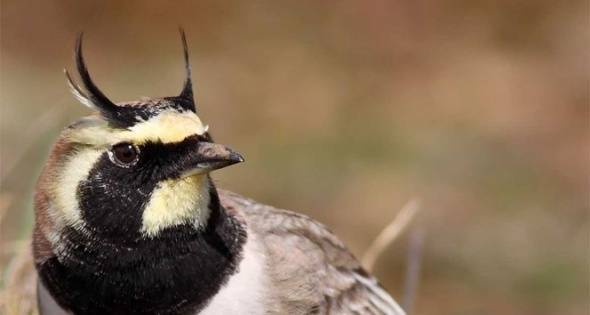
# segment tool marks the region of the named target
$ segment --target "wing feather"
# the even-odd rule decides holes
[[[377,314],[402,315],[406,314],[387,292],[380,286],[376,279],[367,273],[339,239],[322,224],[304,215],[264,205],[230,192],[220,190],[221,203],[231,212],[244,218],[250,230],[257,234],[257,238],[263,241],[266,251],[268,269],[273,283],[274,304],[279,305],[275,309],[278,313],[299,314]]]

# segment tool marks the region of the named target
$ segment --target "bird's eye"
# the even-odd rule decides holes
[[[125,143],[120,143],[113,146],[109,152],[109,157],[113,163],[119,166],[124,167],[129,167],[134,165],[138,161],[139,157],[139,149],[131,143]]]

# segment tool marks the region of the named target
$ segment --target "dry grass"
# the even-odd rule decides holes
[[[372,271],[377,260],[385,251],[408,226],[419,210],[419,202],[416,200],[411,200],[405,204],[395,217],[378,235],[374,240],[361,258],[361,263],[367,270]]]
[[[11,258],[6,267],[3,267],[0,272],[2,287],[0,290],[0,306],[1,314],[12,315],[36,314],[35,282],[36,274],[33,264],[33,260],[30,247],[30,242],[24,241],[10,242],[0,239],[0,247],[3,251],[2,255],[6,254]],[[1,197],[0,210],[0,225],[4,217],[1,215],[9,206],[11,202],[6,199]]]
[[[3,310],[3,314],[10,315],[37,314],[35,288],[36,276],[31,255],[29,246],[24,246],[19,252],[10,262],[4,276],[6,282],[4,287],[0,292],[0,310]]]

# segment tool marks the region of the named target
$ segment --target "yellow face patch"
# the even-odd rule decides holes
[[[188,223],[193,224],[196,228],[200,228],[206,225],[209,214],[208,206],[209,202],[209,186],[207,177],[203,175],[196,175],[177,179],[172,179],[163,181],[159,183],[152,193],[151,197],[143,212],[141,233],[147,236],[154,236],[160,231],[165,228]]]
[[[109,127],[107,122],[97,117],[87,118],[74,126],[71,130],[66,131],[66,136],[73,142],[88,144],[98,146],[106,146],[115,144],[121,142],[131,142],[136,144],[140,144],[150,141],[160,141],[164,143],[170,143],[179,142],[192,135],[202,135],[208,130],[208,126],[204,125],[198,116],[193,112],[180,112],[173,110],[167,110],[146,121],[138,122],[127,130],[115,129]]]

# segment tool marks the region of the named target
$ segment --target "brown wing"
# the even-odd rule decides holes
[[[221,202],[228,211],[244,218],[250,231],[256,234],[256,238],[262,242],[266,250],[267,267],[272,279],[272,291],[273,297],[269,303],[277,313],[294,314],[382,314],[401,315],[405,313],[375,279],[366,272],[338,238],[323,225],[306,216],[264,205],[230,192],[220,191]]]

